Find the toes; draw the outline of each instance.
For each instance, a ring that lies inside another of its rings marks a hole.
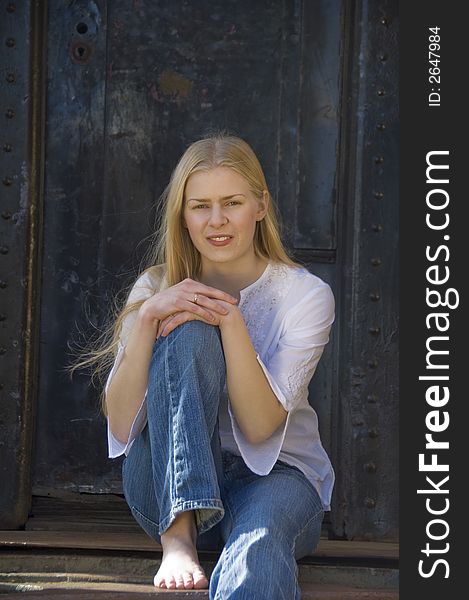
[[[189,571],[185,571],[183,574],[184,585],[186,589],[190,589],[193,588],[194,584],[193,578],[191,573]]]
[[[207,588],[208,586],[208,580],[203,569],[202,568],[198,568],[194,570],[193,578],[194,582],[194,588],[199,589]]]
[[[187,570],[177,575],[166,575],[158,573],[154,576],[154,586],[161,589],[204,589],[208,588],[208,580],[202,567],[199,566],[194,568],[193,572]]]

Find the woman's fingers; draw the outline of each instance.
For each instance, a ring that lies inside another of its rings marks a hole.
[[[189,278],[182,282],[156,295],[158,299],[158,307],[152,307],[160,320],[157,333],[158,338],[166,326],[177,315],[186,311],[211,324],[218,324],[219,319],[219,315],[225,316],[230,312],[223,304],[223,300],[232,304],[237,304],[238,300],[229,294],[216,288],[202,284]],[[179,320],[176,324],[180,324]]]
[[[209,321],[213,321],[214,317],[212,313],[208,310],[199,304],[186,300],[188,301],[183,301],[182,306],[185,310],[196,314],[205,319],[208,319]]]
[[[238,299],[228,293],[221,290],[190,279],[185,280],[190,284],[189,289],[192,294],[202,294],[209,298],[214,298],[226,301],[232,304],[237,304]]]
[[[157,332],[156,339],[161,335],[169,323],[176,323],[176,326],[189,319],[187,318],[181,321],[180,315],[187,315],[185,314],[193,315],[193,319],[197,315],[200,319],[211,323],[215,323],[215,316],[208,310],[197,304],[182,300],[178,302],[178,310],[175,312],[169,315],[160,321]],[[185,308],[188,310],[181,310]]]
[[[182,311],[165,319],[165,321],[161,323],[162,328],[161,329],[157,336],[161,335],[166,336],[178,326],[190,320],[201,320],[208,323],[213,325],[217,325],[216,319],[212,318],[208,320],[204,318],[200,318],[192,312],[188,311]]]
[[[217,312],[222,315],[226,315],[229,311],[223,306],[218,302],[207,297],[203,295],[198,295],[197,305],[202,305],[208,309]]]
[[[169,315],[168,317],[161,322],[157,333],[157,339],[162,335],[168,335],[166,334],[170,332],[168,328],[172,322],[174,325],[174,321],[176,317],[176,315]],[[177,313],[177,315],[181,315],[183,313]]]
[[[207,293],[204,291],[201,292],[206,296],[212,297],[229,302],[232,304],[237,304],[238,299],[231,295],[216,288],[209,287],[208,285],[204,287],[208,288]]]
[[[165,327],[172,317],[172,315],[168,317],[167,317],[159,322],[158,331],[157,329],[156,339],[158,339]]]

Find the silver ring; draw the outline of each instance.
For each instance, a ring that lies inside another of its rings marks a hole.
[[[198,294],[199,293],[195,293],[194,296],[194,300],[192,301],[196,304],[197,304]]]

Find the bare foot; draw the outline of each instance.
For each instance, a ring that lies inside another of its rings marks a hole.
[[[154,578],[154,585],[161,588],[174,589],[208,589],[208,580],[199,562],[196,547],[197,530],[195,524],[193,511],[186,511],[178,516],[170,527],[161,537],[161,542],[163,549],[163,556],[161,565]]]

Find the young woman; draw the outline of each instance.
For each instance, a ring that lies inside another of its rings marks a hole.
[[[317,548],[324,511],[329,510],[335,474],[319,437],[317,415],[308,402],[308,385],[327,342],[334,317],[334,301],[330,286],[288,257],[279,237],[278,221],[261,166],[249,145],[237,137],[220,134],[190,144],[175,169],[164,194],[165,207],[149,267],[138,277],[114,326],[113,363],[103,395],[108,425],[109,457],[125,456],[122,469],[124,495],[138,524],[163,547],[162,563],[154,577],[155,587],[184,589],[209,588],[209,598],[222,600],[300,598],[296,561]],[[209,580],[199,562],[197,549],[220,548],[221,555]]]

